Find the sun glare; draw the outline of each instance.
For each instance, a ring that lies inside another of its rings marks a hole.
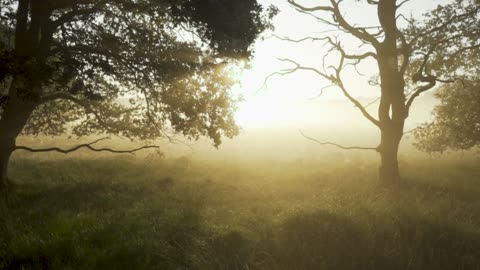
[[[351,115],[355,119],[356,112],[337,88],[326,88],[329,84],[312,73],[304,72],[298,72],[286,75],[280,75],[276,73],[283,69],[293,67],[287,63],[278,60],[279,56],[285,55],[286,50],[281,41],[272,39],[266,39],[257,42],[256,53],[246,68],[232,68],[231,75],[239,79],[240,85],[233,91],[244,99],[240,104],[235,117],[238,124],[243,127],[267,128],[286,127],[302,127],[308,125],[327,125],[334,124],[340,121],[351,121]],[[308,50],[300,46],[303,50],[298,54],[285,57],[303,60],[308,59],[313,50]],[[364,87],[360,90],[370,87],[364,82],[355,80],[352,75],[349,83]],[[365,94],[367,103],[375,98],[376,92],[370,91]]]
[[[272,76],[266,80],[269,75],[287,68],[293,68],[292,64],[279,61],[280,58],[290,59],[309,67],[321,68],[326,49],[321,47],[321,43],[308,41],[299,43],[295,43],[279,40],[270,33],[263,38],[258,40],[255,45],[255,53],[249,63],[244,65],[247,69],[235,69],[232,75],[240,79],[241,85],[234,90],[236,94],[242,95],[243,99],[235,116],[238,124],[243,127],[269,128],[274,127],[294,127],[339,125],[363,123],[364,119],[345,97],[337,87],[324,88],[330,84],[311,72],[297,72],[287,75],[280,75]],[[288,5],[274,2],[280,6],[282,11],[275,19],[275,36],[297,39],[308,36],[314,36],[319,37],[323,26],[308,16],[302,16]],[[378,73],[378,68],[374,62],[367,61],[356,70],[352,68],[346,68],[342,75],[351,95],[364,104],[369,104],[378,99],[379,91],[377,87],[371,86],[368,82],[370,77]],[[351,3],[356,7],[349,10],[348,16],[354,22],[365,25],[375,25],[379,23],[371,18],[364,18],[365,8],[356,3]],[[431,4],[426,2],[416,4],[416,10],[411,10],[412,15],[426,11]],[[429,114],[415,114],[412,124],[420,119],[427,119]],[[368,108],[372,114],[376,114],[376,107],[374,103]],[[436,5],[445,2],[444,0],[435,0]],[[358,44],[346,44],[356,48]],[[328,65],[336,63],[334,58]],[[265,0],[266,5],[273,1]]]

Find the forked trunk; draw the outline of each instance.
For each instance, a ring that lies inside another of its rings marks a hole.
[[[397,24],[397,17],[396,12],[398,8],[397,1],[393,0],[382,0],[378,1],[378,15],[380,23],[384,32],[384,40],[377,47],[377,58],[381,82],[381,97],[379,109],[379,125],[381,132],[381,142],[378,148],[381,158],[381,163],[379,171],[379,177],[382,183],[395,183],[400,181],[400,176],[398,162],[398,154],[399,144],[402,137],[405,120],[407,116],[407,111],[405,103],[405,93],[404,64],[399,57],[399,53],[398,42],[399,38]]]

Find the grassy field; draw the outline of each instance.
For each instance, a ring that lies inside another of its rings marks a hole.
[[[414,158],[401,163],[406,183],[396,187],[383,187],[376,182],[377,160],[346,160],[338,158],[271,162],[230,162],[194,161],[184,158],[167,160],[127,157],[102,157],[90,159],[84,157],[54,158],[24,155],[15,157],[11,165],[11,176],[17,184],[14,190],[0,196],[0,269],[170,269],[242,270],[265,269],[279,270],[340,269],[480,269],[480,168],[478,159],[430,160]]]

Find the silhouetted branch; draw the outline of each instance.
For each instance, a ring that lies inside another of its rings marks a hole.
[[[416,98],[422,93],[427,91],[431,89],[436,86],[436,81],[434,80],[425,85],[423,85],[417,88],[412,95],[408,100],[406,104],[406,108],[408,114],[409,111],[411,106]]]
[[[474,8],[472,11],[465,13],[453,16],[442,24],[436,27],[430,29],[413,37],[412,38],[409,43],[410,48],[415,42],[421,38],[435,33],[444,31],[448,26],[457,20],[462,19],[469,16],[473,14],[478,11]]]
[[[397,14],[396,20],[398,21],[399,19],[403,19],[410,24],[413,24],[414,22],[414,21],[408,18],[404,15],[403,14],[399,14],[398,16]]]
[[[329,85],[325,86],[321,88],[319,93],[315,96],[311,98],[309,98],[309,100],[313,100],[322,96],[325,89],[332,87],[335,87],[335,85]]]
[[[295,72],[297,70],[291,70],[285,69],[280,71],[274,72],[265,77],[264,81],[262,85],[257,91],[259,91],[266,88],[268,83],[271,78],[278,75],[281,76],[287,75]]]
[[[415,128],[414,128],[410,130],[406,131],[403,133],[404,135],[412,133],[416,131],[417,130],[422,129],[422,127],[417,127]]]
[[[312,12],[313,11],[332,11],[333,13],[333,8],[329,6],[322,6],[306,7],[297,3],[296,2],[292,0],[288,0],[289,3],[296,8],[302,11]]]
[[[281,37],[275,34],[273,34],[272,37],[274,37],[278,39],[283,41],[287,41],[295,43],[299,43],[310,40],[311,41],[329,41],[330,38],[328,37],[319,38],[317,37],[306,37],[299,39],[293,39],[286,37]]]
[[[23,146],[16,146],[14,150],[22,150],[35,153],[46,152],[56,152],[64,154],[68,154],[79,150],[85,148],[95,152],[107,152],[119,154],[126,153],[132,154],[139,151],[146,149],[158,148],[160,147],[155,145],[151,145],[143,146],[138,148],[127,150],[116,150],[109,148],[94,148],[92,145],[104,140],[109,139],[109,137],[104,137],[90,143],[82,144],[73,147],[68,149],[62,149],[58,147],[42,148],[37,149],[29,147]]]
[[[289,3],[299,11],[304,12],[313,12],[320,11],[327,12],[331,13],[333,20],[336,24],[327,21],[329,24],[334,25],[341,29],[350,33],[362,41],[372,44],[375,47],[379,47],[380,43],[376,38],[367,31],[365,27],[357,27],[353,25],[346,21],[341,10],[340,9],[339,5],[341,1],[330,0],[330,6],[321,6],[307,7],[302,5],[298,3],[294,0],[288,0],[288,4]]]
[[[378,127],[380,126],[379,121],[372,116],[357,99],[355,99],[345,87],[341,78],[340,74],[344,65],[345,58],[342,50],[341,52],[342,56],[338,67],[332,67],[335,71],[335,75],[331,75],[324,73],[319,70],[315,68],[302,66],[297,62],[290,59],[279,59],[280,61],[287,62],[291,63],[295,65],[295,67],[290,69],[285,70],[286,74],[289,74],[301,70],[307,71],[311,71],[326,79],[336,86],[338,86],[345,97],[354,104],[369,121]]]
[[[283,62],[287,62],[291,63],[295,65],[295,67],[291,69],[287,69],[284,71],[289,71],[287,72],[292,73],[299,70],[310,71],[311,71],[326,79],[330,81],[334,80],[335,79],[331,76],[318,70],[318,69],[310,67],[306,67],[301,65],[297,62],[293,60],[289,59],[279,58],[278,60]]]
[[[364,108],[367,108],[371,106],[379,101],[380,101],[381,98],[380,97],[371,102],[365,105]]]
[[[412,0],[405,0],[403,1],[396,6],[397,10],[398,9],[405,4],[410,1]]]
[[[106,130],[110,132],[113,132],[111,128],[100,115],[95,109],[94,111],[92,104],[91,104],[87,101],[78,98],[70,94],[64,92],[60,92],[58,93],[51,94],[49,95],[41,98],[39,102],[41,104],[56,100],[65,100],[70,101],[80,106],[84,109],[86,113],[94,115],[100,125]]]
[[[88,16],[94,13],[99,11],[102,6],[106,5],[108,1],[103,0],[105,1],[100,1],[96,3],[96,4],[89,8],[79,9],[75,6],[74,5],[73,11],[66,13],[60,17],[56,20],[52,22],[53,27],[57,27],[68,22],[72,21],[75,17],[84,16]],[[78,3],[76,4],[80,4],[82,3]],[[76,1],[79,2],[81,1]]]
[[[377,148],[375,147],[368,147],[350,146],[344,146],[336,143],[330,142],[323,142],[313,138],[306,135],[300,130],[300,134],[307,139],[317,143],[321,145],[327,145],[334,146],[341,149],[346,150],[370,150],[377,151]]]

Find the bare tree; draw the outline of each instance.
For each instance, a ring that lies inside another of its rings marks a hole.
[[[324,58],[323,69],[305,66],[291,59],[279,59],[284,62],[290,63],[293,67],[274,73],[278,75],[284,75],[299,71],[306,71],[314,73],[340,90],[347,99],[356,106],[361,114],[381,132],[381,140],[378,147],[343,147],[334,143],[319,143],[339,146],[344,149],[376,150],[381,156],[379,175],[382,182],[397,182],[401,179],[399,170],[398,159],[399,144],[404,134],[404,126],[412,105],[421,94],[433,88],[439,83],[455,82],[459,73],[471,67],[462,64],[462,58],[471,57],[472,52],[478,53],[480,47],[479,34],[479,7],[478,2],[457,0],[449,5],[438,7],[420,20],[409,18],[399,12],[400,8],[411,1],[383,0],[365,0],[366,5],[373,5],[378,12],[371,16],[378,16],[379,25],[364,27],[352,24],[344,15],[349,10],[342,10],[343,0],[324,0],[325,5],[307,6],[296,0],[288,0],[289,4],[302,14],[313,16],[317,21],[327,26],[330,31],[322,31],[322,36],[312,36],[296,39],[278,37],[288,42],[318,41],[329,47],[327,54]],[[349,65],[355,67],[367,59],[373,59],[378,67],[378,82],[374,83],[380,88],[378,115],[374,116],[365,108],[370,105],[362,105],[351,93],[351,89],[347,89],[342,76]],[[351,53],[342,43],[342,38],[346,35],[352,37],[359,41],[363,51],[359,53]],[[337,63],[326,67],[325,57],[333,55]],[[399,27],[401,19],[407,27]]]

